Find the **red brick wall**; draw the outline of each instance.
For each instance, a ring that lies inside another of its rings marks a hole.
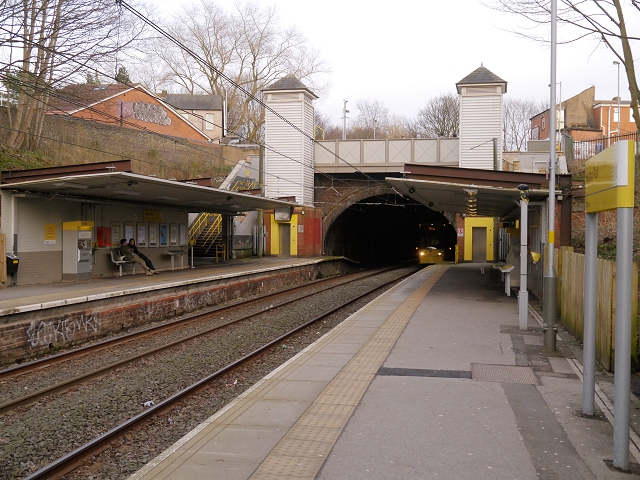
[[[455,226],[456,230],[456,234],[458,250],[458,260],[461,261],[464,259],[464,236],[457,236],[457,230],[461,228],[464,232],[464,219],[461,214],[457,213],[456,216],[456,222]]]
[[[295,210],[293,215],[297,217],[298,227],[302,226],[302,230],[298,228],[297,235],[297,257],[303,257],[322,256],[322,213],[321,209],[310,207],[303,207]],[[271,226],[272,212],[265,212],[264,217],[264,224],[267,234],[267,238],[265,250],[265,255],[272,255],[270,241],[272,234]],[[303,216],[302,211],[305,212]]]
[[[531,119],[531,131],[533,131],[535,127],[538,127],[539,134],[538,139],[541,140],[549,138],[550,134],[549,123],[550,114],[548,109],[547,111],[540,114],[536,116]],[[543,118],[544,120],[544,129],[543,126]]]
[[[303,225],[303,231],[298,230],[298,256],[303,257],[320,256],[322,253],[322,213],[320,209],[305,207],[303,210],[305,214],[298,214],[298,226]]]
[[[87,109],[74,113],[74,117],[116,125],[120,125],[120,104],[124,105],[122,109],[122,126],[127,128],[145,130],[171,136],[205,142],[208,141],[207,137],[198,131],[181,117],[165,106],[160,104],[155,98],[142,91],[134,89],[106,100],[95,105],[91,110]],[[132,105],[138,101],[148,107],[148,119],[134,118]]]

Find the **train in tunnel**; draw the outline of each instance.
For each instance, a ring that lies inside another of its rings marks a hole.
[[[445,261],[455,261],[455,239],[451,239],[452,226],[447,223],[422,223],[418,225],[418,240],[416,248],[417,260],[420,265],[431,265],[441,263]]]

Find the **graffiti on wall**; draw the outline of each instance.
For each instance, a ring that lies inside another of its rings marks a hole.
[[[115,115],[120,118],[125,119],[135,118],[134,119],[149,123],[154,123],[165,126],[171,125],[172,121],[168,115],[166,110],[160,105],[139,101],[135,102],[116,102],[115,107]]]
[[[56,321],[31,321],[30,325],[26,330],[26,334],[31,347],[46,346],[50,344],[59,344],[71,341],[80,333],[97,333],[101,326],[101,322],[98,316],[94,314],[86,315],[82,314],[77,317],[60,319]]]

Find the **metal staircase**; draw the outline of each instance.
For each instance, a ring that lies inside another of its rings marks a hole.
[[[226,245],[224,237],[222,234],[222,215],[216,213],[202,212],[196,218],[190,226],[188,234],[189,241],[189,245],[193,245],[193,255],[196,257],[215,257],[217,262],[218,258],[226,259]],[[236,181],[230,190],[235,191],[253,189],[255,186],[255,182]]]

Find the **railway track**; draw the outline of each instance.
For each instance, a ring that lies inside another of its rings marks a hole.
[[[0,382],[6,379],[29,375],[49,367],[81,357],[96,354],[101,351],[107,351],[114,355],[114,350],[124,345],[169,331],[173,331],[197,323],[206,324],[208,320],[226,315],[231,312],[240,310],[253,312],[213,326],[200,329],[194,333],[186,333],[173,340],[156,342],[157,346],[143,350],[120,359],[44,387],[32,392],[2,401],[0,396],[0,416],[17,408],[28,406],[49,395],[66,391],[88,381],[105,375],[128,364],[175,347],[185,342],[247,320],[263,313],[260,305],[270,302],[269,309],[283,308],[292,303],[317,294],[321,291],[340,287],[355,280],[377,275],[391,269],[385,268],[353,273],[339,277],[333,277],[290,288],[236,304],[215,309],[206,313],[194,315],[107,340],[4,370],[0,372]],[[19,385],[10,389],[14,392],[21,390]]]
[[[104,375],[115,376],[121,371],[125,371],[142,362],[174,361],[170,360],[149,360],[149,355],[156,357],[163,351],[171,348],[198,349],[189,345],[203,337],[212,336],[238,338],[249,335],[241,325],[251,324],[260,331],[270,330],[270,338],[257,346],[250,342],[239,348],[233,359],[228,359],[213,372],[202,377],[127,419],[52,463],[32,474],[29,478],[55,478],[75,468],[138,425],[174,407],[176,402],[180,402],[224,375],[246,365],[253,359],[276,347],[301,330],[307,329],[348,305],[382,287],[376,285],[346,300],[338,302],[331,308],[312,318],[299,318],[294,327],[290,321],[286,330],[272,328],[273,318],[285,316],[283,312],[295,309],[294,305],[310,304],[315,297],[329,295],[333,292],[344,290],[347,285],[351,288],[358,282],[367,283],[370,279],[388,272],[377,271],[341,277],[339,281],[329,279],[253,300],[247,304],[241,304],[227,307],[205,314],[211,317],[228,316],[232,309],[248,310],[250,304],[255,311],[180,338],[163,347],[149,350],[144,354],[127,357],[102,368],[100,372],[95,371],[66,381],[64,386],[57,384],[49,388],[51,393],[35,392],[19,397],[12,408],[18,410],[15,414],[19,415],[26,405],[38,401],[37,408],[42,409],[40,399],[47,395],[59,396],[61,389],[88,389],[87,381]],[[146,335],[154,335],[187,325],[212,321],[203,316],[199,320],[185,319],[170,325],[163,325],[137,333],[131,337],[122,336],[118,342],[121,346],[134,339],[141,340]],[[84,355],[92,355],[97,351],[109,353],[115,344],[110,340],[84,351]],[[28,365],[14,370],[5,378],[27,375]],[[41,362],[34,362],[35,372],[48,369]],[[62,364],[62,358],[56,358],[55,363]],[[283,297],[298,297],[297,303],[290,298]],[[312,294],[304,289],[315,290]],[[414,269],[410,269],[405,273],[411,273]],[[329,302],[321,300],[320,304]],[[156,378],[150,374],[148,378]]]

